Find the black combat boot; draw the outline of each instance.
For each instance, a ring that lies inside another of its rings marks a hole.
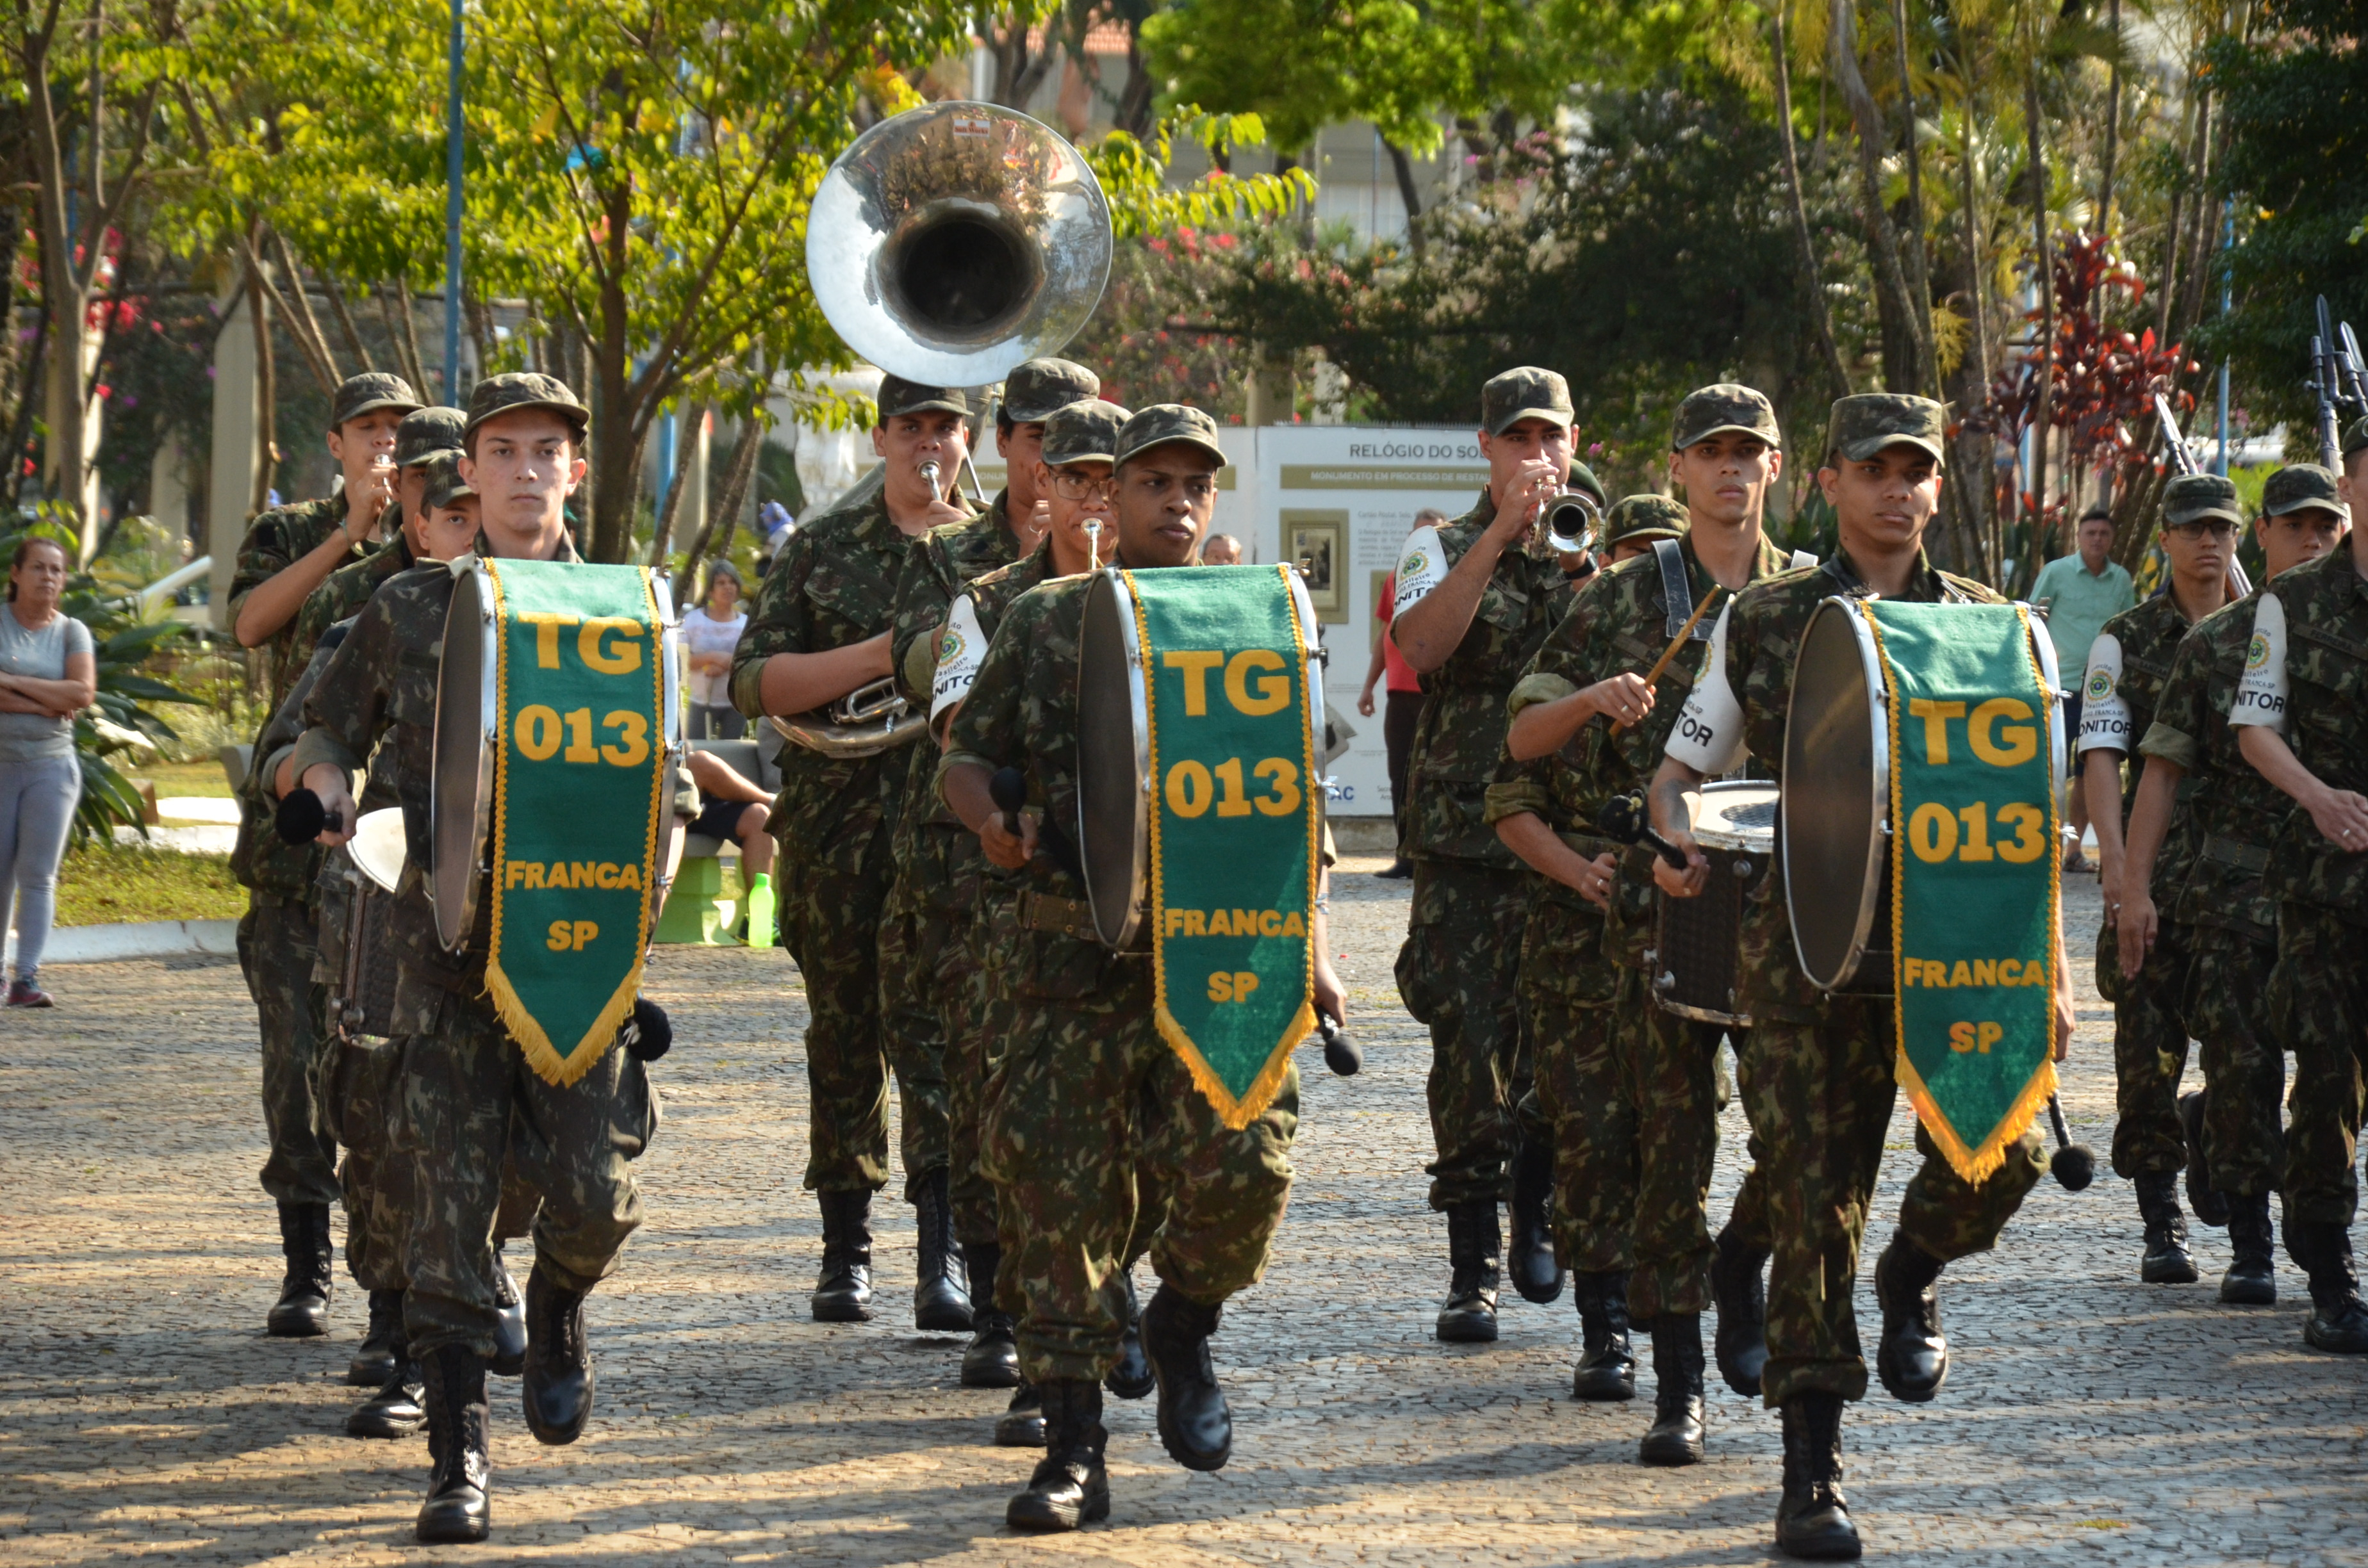
[[[973,1305],[966,1280],[962,1249],[954,1239],[949,1195],[950,1175],[940,1166],[923,1175],[915,1199],[918,1257],[914,1305],[914,1327],[923,1331],[968,1333],[973,1328]]]
[[[1698,1314],[1665,1314],[1654,1321],[1652,1331],[1656,1387],[1656,1419],[1640,1443],[1640,1460],[1649,1466],[1680,1466],[1700,1463],[1705,1458],[1704,1394],[1704,1358]]]
[[[821,1274],[811,1301],[811,1314],[816,1322],[864,1322],[870,1320],[871,1235],[867,1222],[871,1195],[868,1188],[847,1191],[826,1191],[817,1194],[823,1216],[824,1247]]]
[[[1006,1412],[997,1421],[992,1437],[995,1447],[1042,1449],[1046,1444],[1046,1428],[1041,1392],[1037,1385],[1022,1382],[1014,1392]]]
[[[329,1207],[325,1204],[282,1202],[277,1206],[286,1267],[280,1295],[267,1317],[268,1334],[282,1337],[314,1337],[327,1333],[327,1312],[332,1289],[334,1257]]]
[[[2253,1195],[2230,1194],[2228,1229],[2233,1256],[2220,1286],[2219,1298],[2224,1304],[2274,1305],[2277,1298],[2274,1262],[2274,1244],[2268,1193]]]
[[[960,1379],[962,1386],[980,1388],[1013,1388],[1020,1384],[1014,1320],[995,1304],[996,1282],[1001,1258],[999,1244],[980,1244],[966,1249],[971,1278],[981,1293],[973,1299],[972,1320],[973,1336],[962,1356]]]
[[[2218,1191],[2211,1176],[2204,1134],[2208,1090],[2191,1091],[2180,1096],[2177,1107],[2187,1151],[2186,1173],[2188,1207],[2197,1221],[2207,1226],[2219,1227],[2228,1223],[2229,1207],[2226,1196]]]
[[[2187,1232],[2176,1196],[2176,1172],[2141,1172],[2133,1182],[2146,1231],[2140,1274],[2143,1283],[2193,1284],[2200,1277],[2187,1244]]]
[[[1511,1167],[1510,1227],[1507,1267],[1516,1290],[1525,1301],[1545,1305],[1558,1300],[1564,1288],[1565,1273],[1555,1256],[1551,1221],[1554,1178],[1554,1151],[1551,1142],[1525,1138]]]
[[[466,1346],[447,1346],[423,1358],[426,1409],[433,1466],[429,1492],[417,1515],[415,1532],[420,1542],[435,1544],[477,1542],[487,1538],[490,1520],[490,1482],[489,1413],[484,1366],[474,1351]]]
[[[1119,1279],[1122,1289],[1126,1324],[1121,1341],[1119,1358],[1105,1378],[1104,1385],[1110,1393],[1121,1399],[1138,1400],[1153,1392],[1157,1381],[1142,1346],[1142,1310],[1131,1269],[1121,1272]]]
[[[513,1276],[507,1269],[497,1246],[495,1257],[495,1281],[497,1310],[495,1337],[495,1350],[487,1366],[494,1376],[519,1377],[524,1365],[529,1341],[523,1296]]]
[[[1229,1407],[1214,1375],[1207,1342],[1219,1322],[1221,1307],[1196,1302],[1164,1283],[1143,1315],[1142,1340],[1157,1381],[1156,1426],[1166,1451],[1187,1469],[1204,1471],[1222,1469],[1230,1456],[1231,1423]]]
[[[406,1343],[397,1339],[395,1362],[386,1382],[347,1417],[346,1429],[348,1436],[370,1439],[400,1439],[416,1434],[426,1422],[423,1377],[419,1365],[410,1358]]]
[[[2295,1221],[2289,1217],[2284,1227],[2289,1256],[2307,1273],[2313,1309],[2303,1333],[2307,1346],[2342,1354],[2368,1354],[2368,1309],[2360,1299],[2347,1226],[2337,1223]]]
[[[1949,1364],[1947,1341],[1942,1330],[1936,1282],[1943,1265],[1902,1236],[1895,1235],[1878,1261],[1874,1282],[1884,1320],[1876,1369],[1884,1387],[1903,1403],[1924,1403],[1933,1399],[1945,1381]]]
[[[1718,1315],[1713,1347],[1721,1376],[1732,1391],[1746,1397],[1759,1397],[1767,1357],[1765,1270],[1770,1253],[1745,1243],[1730,1225],[1718,1235],[1709,1278]]]
[[[1110,1496],[1103,1456],[1108,1435],[1101,1423],[1101,1387],[1091,1380],[1059,1380],[1042,1385],[1049,1451],[1034,1469],[1027,1489],[1011,1499],[1007,1508],[1007,1523],[1013,1528],[1033,1532],[1068,1531],[1109,1517]]]
[[[1582,1352],[1573,1378],[1573,1397],[1579,1401],[1614,1403],[1632,1401],[1636,1394],[1635,1362],[1632,1348],[1626,1295],[1627,1275],[1624,1271],[1577,1272],[1572,1277],[1573,1296],[1582,1322]]]
[[[586,1295],[558,1286],[539,1263],[530,1272],[526,1293],[529,1341],[522,1378],[522,1403],[527,1423],[538,1440],[559,1447],[574,1442],[584,1429],[592,1408],[595,1380],[582,1313]]]
[[[369,1294],[369,1322],[366,1335],[350,1358],[345,1380],[348,1386],[370,1388],[382,1385],[394,1370],[399,1356],[395,1346],[402,1337],[403,1292],[399,1290],[371,1290]]]
[[[1459,1205],[1447,1210],[1452,1271],[1450,1296],[1437,1315],[1435,1332],[1438,1340],[1452,1343],[1486,1343],[1497,1339],[1497,1300],[1500,1279],[1497,1205],[1492,1199]]]
[[[1783,1449],[1783,1483],[1775,1531],[1776,1547],[1788,1556],[1809,1560],[1857,1560],[1861,1554],[1861,1542],[1841,1488],[1840,1426],[1844,1401],[1836,1393],[1819,1392],[1797,1394],[1781,1406]]]

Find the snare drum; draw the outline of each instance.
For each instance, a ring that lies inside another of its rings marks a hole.
[[[1107,946],[1122,950],[1133,943],[1148,911],[1151,740],[1144,661],[1160,651],[1144,649],[1133,594],[1120,568],[1099,572],[1086,589],[1078,668],[1078,847],[1096,933]],[[1320,657],[1317,619],[1300,574],[1276,573],[1272,567],[1245,566],[1167,570],[1156,574],[1161,594],[1190,595],[1196,584],[1220,574],[1256,574],[1290,588],[1309,660]],[[1312,734],[1324,734],[1321,679],[1307,681]]]
[[[389,1038],[393,1032],[393,1005],[398,970],[393,927],[397,889],[405,863],[404,830],[399,807],[363,813],[352,839],[330,857],[334,896],[324,900],[324,959],[329,964],[327,1017],[334,1031],[349,1044],[363,1037]]]
[[[1745,1028],[1752,1021],[1740,1004],[1740,926],[1746,899],[1768,873],[1773,856],[1779,790],[1772,782],[1712,782],[1702,789],[1691,832],[1710,865],[1702,893],[1690,898],[1657,897],[1654,948],[1646,957],[1656,1002],[1666,1012],[1694,1020]]]

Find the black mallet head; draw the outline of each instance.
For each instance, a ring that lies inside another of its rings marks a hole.
[[[1362,1060],[1361,1049],[1328,1017],[1319,1014],[1315,1027],[1323,1044],[1326,1064],[1337,1075],[1344,1077],[1355,1075],[1360,1070]]]
[[[996,771],[989,779],[989,795],[998,809],[1008,813],[1017,813],[1026,805],[1026,781],[1022,771],[1015,767],[1005,767]]]
[[[276,833],[284,842],[293,845],[312,844],[325,831],[344,831],[342,813],[327,813],[316,791],[301,788],[291,791],[279,801],[274,818]]]
[[[2050,1168],[2054,1176],[2066,1190],[2078,1193],[2091,1185],[2095,1176],[2096,1165],[2094,1153],[2085,1145],[2075,1144],[2059,1148],[2051,1158]]]

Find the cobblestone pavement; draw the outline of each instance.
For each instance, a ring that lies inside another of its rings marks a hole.
[[[363,1315],[347,1288],[329,1341],[272,1341],[260,1329],[277,1277],[274,1221],[262,1192],[252,1013],[233,966],[205,960],[72,967],[51,976],[61,1009],[0,1021],[0,1563],[413,1561],[957,1562],[1749,1562],[1762,1561],[1781,1464],[1775,1418],[1713,1384],[1710,1463],[1677,1472],[1642,1470],[1633,1454],[1650,1406],[1577,1406],[1567,1396],[1576,1314],[1509,1301],[1499,1345],[1446,1348],[1428,1335],[1445,1272],[1443,1222],[1423,1208],[1425,1038],[1398,1007],[1391,980],[1406,884],[1341,876],[1335,926],[1369,1064],[1353,1081],[1309,1068],[1294,1199],[1269,1278],[1228,1312],[1216,1351],[1239,1423],[1232,1466],[1190,1476],[1164,1459],[1145,1403],[1111,1403],[1113,1523],[1068,1539],[1018,1540],[999,1522],[1030,1457],[985,1444],[1003,1395],[955,1387],[958,1341],[905,1327],[913,1265],[909,1210],[883,1202],[882,1322],[825,1328],[805,1316],[818,1248],[815,1208],[794,1186],[803,1158],[803,995],[784,954],[666,949],[651,987],[674,1012],[681,1044],[658,1070],[668,1119],[639,1171],[650,1221],[590,1310],[600,1381],[594,1427],[574,1449],[542,1449],[524,1431],[513,1382],[495,1381],[495,1540],[483,1550],[431,1552],[410,1543],[426,1446],[349,1441],[339,1427],[353,1393],[336,1381]],[[2108,1175],[2082,1196],[2043,1185],[1997,1254],[1964,1261],[1943,1281],[1956,1363],[1941,1401],[1910,1409],[1878,1394],[1847,1426],[1849,1485],[1874,1555],[1898,1563],[2362,1562],[2363,1365],[2303,1350],[2299,1277],[2285,1269],[2277,1310],[2223,1309],[2210,1284],[2227,1259],[2222,1233],[2199,1232],[2205,1285],[2142,1288],[2130,1189]],[[2105,1149],[2112,1102],[2106,1013],[2089,992],[2066,1096],[2077,1138]],[[1881,1244],[1909,1162],[1903,1113],[1869,1249]],[[2074,949],[2089,951],[2096,887],[2075,881]],[[1719,1212],[1736,1174],[1721,1163]]]

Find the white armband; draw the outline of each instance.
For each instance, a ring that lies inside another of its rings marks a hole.
[[[957,598],[939,635],[938,658],[932,684],[929,717],[933,722],[946,710],[961,703],[975,682],[986,653],[988,641],[979,624],[973,597],[967,592]]]
[[[2283,735],[2287,725],[2287,636],[2283,603],[2275,594],[2265,592],[2259,597],[2244,672],[2232,702],[2228,722],[2232,725],[2266,726]]]
[[[1410,534],[1397,563],[1392,611],[1393,619],[1436,589],[1446,578],[1449,569],[1436,527],[1425,526]]]
[[[1726,653],[1730,600],[1714,626],[1702,678],[1694,685],[1665,747],[1666,754],[1709,778],[1730,773],[1744,758],[1744,711],[1728,681]]]
[[[2134,756],[2131,713],[2120,692],[2123,666],[2123,653],[2116,636],[2100,632],[2092,644],[2081,691],[2082,706],[2076,751],[2082,756],[2091,750],[2110,750]]]

